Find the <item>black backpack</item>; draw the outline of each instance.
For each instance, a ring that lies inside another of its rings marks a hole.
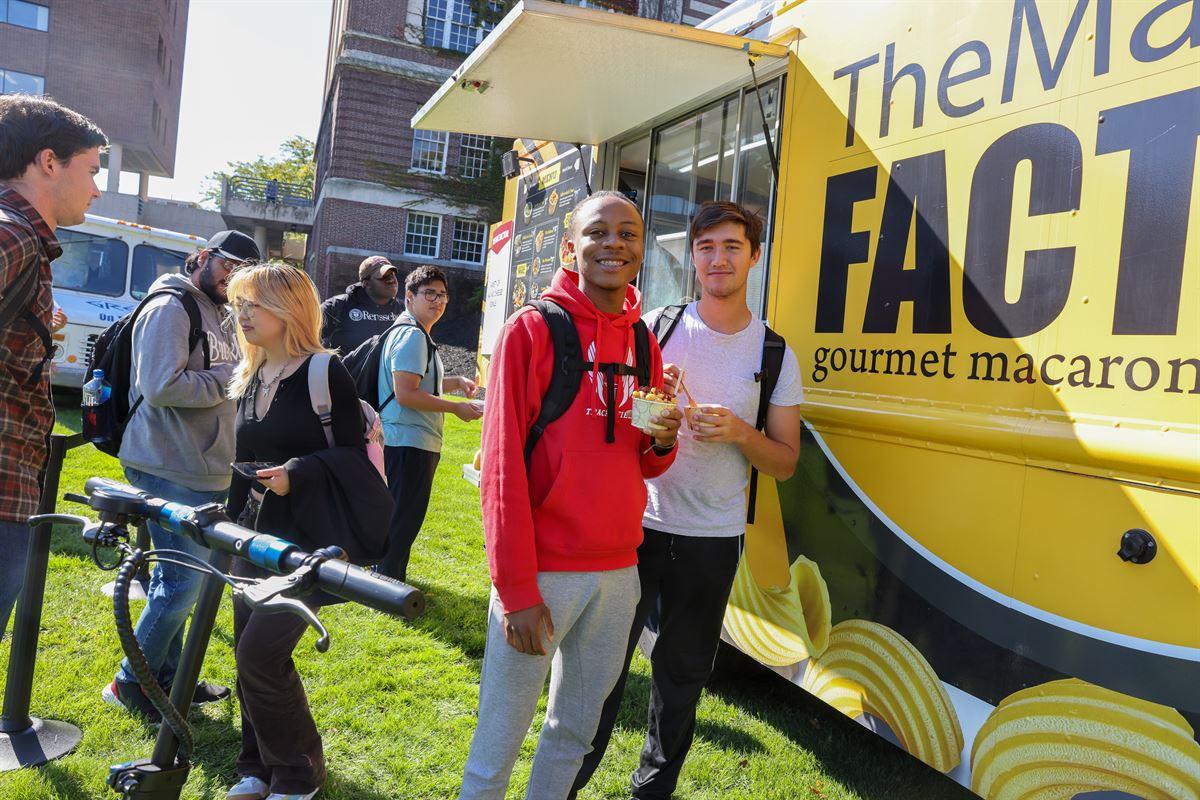
[[[397,329],[403,327],[413,327],[421,331],[426,338],[427,346],[427,357],[425,372],[427,372],[438,348],[428,333],[419,325],[410,322],[398,320],[385,330],[368,338],[348,354],[341,357],[342,362],[354,380],[358,395],[378,412],[382,412],[383,408],[396,397],[393,390],[381,402],[378,388],[383,344],[387,336]],[[441,387],[436,385],[434,395],[441,395]]]
[[[525,459],[527,466],[534,447],[549,425],[562,416],[570,407],[578,393],[583,373],[597,367],[606,379],[606,404],[611,413],[607,414],[606,443],[615,442],[616,376],[635,376],[640,389],[650,385],[650,356],[649,333],[644,321],[638,320],[633,326],[635,341],[635,366],[619,363],[595,363],[584,361],[578,332],[569,312],[552,300],[540,299],[526,305],[538,310],[547,325],[553,346],[554,370],[537,418],[529,431],[525,449]]]
[[[211,367],[209,341],[203,329],[199,305],[188,290],[177,287],[164,287],[148,293],[134,310],[111,325],[97,338],[88,361],[85,380],[89,380],[95,369],[103,369],[106,380],[112,388],[110,397],[106,402],[112,404],[112,426],[105,440],[94,443],[97,449],[114,457],[118,456],[125,429],[144,398],[139,396],[131,406],[128,400],[131,386],[133,323],[151,299],[164,295],[173,296],[181,302],[189,317],[188,351],[190,355],[198,344],[202,345],[205,371]]]
[[[24,320],[37,335],[44,346],[44,356],[32,375],[30,385],[35,386],[39,384],[46,364],[52,359],[54,347],[51,333],[29,307],[37,297],[40,281],[40,259],[36,259],[21,272],[16,277],[0,294],[0,329],[6,328],[18,319]],[[25,228],[36,236],[36,231],[29,225],[11,215],[5,214],[4,219]]]
[[[760,431],[764,431],[771,397],[778,382],[786,349],[785,339],[766,325],[760,369],[754,376],[760,387],[759,398],[755,427]],[[687,304],[666,306],[655,320],[653,331],[661,349],[665,344],[675,329]],[[747,523],[754,524],[758,471],[752,467],[750,478]]]

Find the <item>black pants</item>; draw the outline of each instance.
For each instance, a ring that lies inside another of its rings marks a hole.
[[[693,739],[698,701],[713,667],[728,598],[740,558],[742,537],[692,537],[645,529],[645,539],[638,551],[638,567],[642,593],[628,641],[624,670],[605,703],[591,753],[586,756],[574,785],[573,795],[587,784],[604,756],[617,717],[632,655],[648,617],[658,609],[658,635],[651,655],[652,675],[648,731],[638,768],[631,779],[632,796],[646,800],[671,797]]]
[[[388,551],[377,567],[382,574],[406,581],[406,573],[413,545],[426,516],[434,477],[441,454],[413,447],[388,447],[384,451],[387,480],[394,502],[394,510],[389,526]]]
[[[292,614],[251,611],[241,600],[234,600],[234,633],[238,699],[242,720],[242,747],[236,763],[238,776],[261,778],[275,794],[305,794],[320,788],[325,781],[326,769],[321,738],[308,705],[305,691],[291,655],[306,630],[306,622]],[[265,577],[267,573],[236,558],[233,573],[245,577]],[[311,594],[303,599],[316,608]]]

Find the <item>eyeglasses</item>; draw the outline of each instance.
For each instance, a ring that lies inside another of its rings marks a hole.
[[[439,292],[435,290],[428,289],[418,292],[427,302],[436,303],[447,302],[449,295],[447,292]]]
[[[216,253],[212,253],[210,257],[210,262],[214,262],[214,266],[219,266],[229,272],[233,272],[247,264],[247,262],[232,259]]]
[[[232,303],[234,309],[237,314],[250,314],[261,308],[260,304],[248,300],[242,299]]]

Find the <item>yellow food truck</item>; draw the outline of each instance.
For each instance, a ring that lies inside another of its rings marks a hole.
[[[559,206],[594,188],[620,188],[639,204],[647,221],[647,258],[639,281],[646,309],[694,297],[686,226],[698,202],[738,199],[769,220],[763,258],[751,274],[750,302],[797,351],[805,383],[804,438],[798,472],[787,482],[763,481],[725,622],[726,641],[990,800],[1104,796],[1180,800],[1200,797],[1200,272],[1200,3],[1183,0],[740,0],[696,29],[535,0],[518,4],[413,120],[418,128],[517,137],[522,176],[511,181],[488,285],[493,320],[531,296],[557,253],[564,219]]]

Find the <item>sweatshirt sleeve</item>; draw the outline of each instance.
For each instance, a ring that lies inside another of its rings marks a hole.
[[[339,297],[332,297],[321,303],[322,321],[321,340],[323,345],[328,348],[332,348],[331,341],[340,329],[340,307],[341,303]]]
[[[482,461],[481,494],[484,532],[491,578],[506,614],[543,603],[537,583],[538,568],[530,491],[524,453],[529,429],[540,410],[542,394],[538,389],[535,365],[548,345],[548,332],[540,336],[533,324],[541,324],[536,314],[526,312],[506,324],[499,337],[493,357],[482,431]]]
[[[678,448],[678,443],[667,454],[659,455],[653,449],[653,438],[646,434],[642,434],[640,463],[643,477],[647,479],[655,478],[667,471],[675,459]],[[656,388],[663,388],[663,365],[661,349],[652,335],[649,340],[651,357],[651,387]]]
[[[138,388],[147,404],[154,407],[211,408],[227,400],[227,387],[235,365],[231,363],[213,365],[210,370],[189,370],[187,366],[190,358],[189,342],[190,320],[180,301],[169,297],[145,307],[134,321],[132,341],[132,356]]]

